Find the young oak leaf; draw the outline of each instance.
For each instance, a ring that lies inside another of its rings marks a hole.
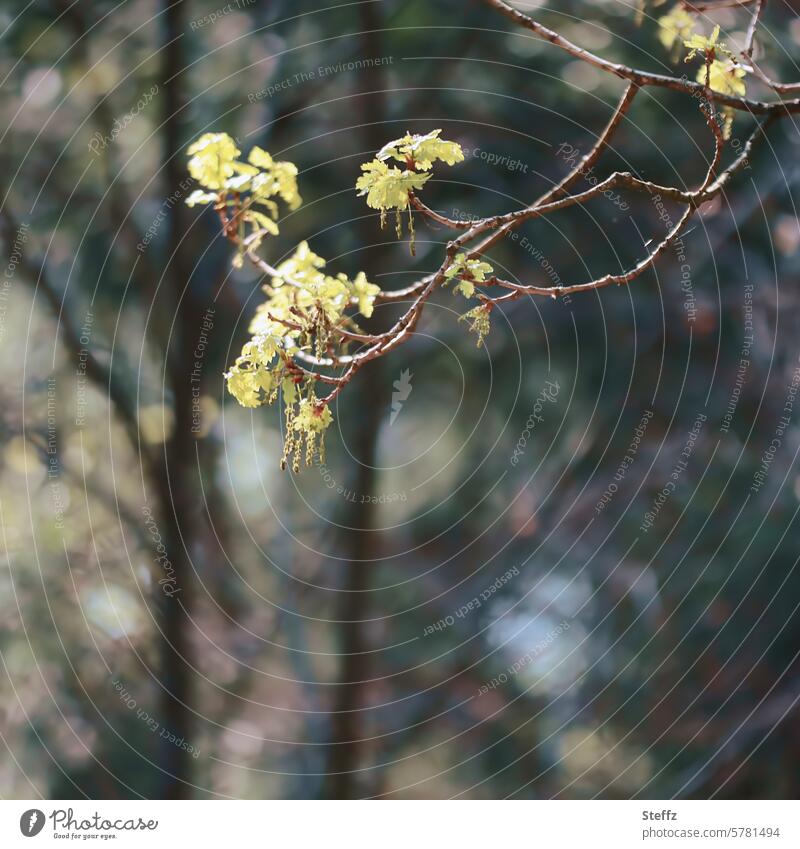
[[[470,279],[461,279],[453,289],[453,294],[461,294],[466,298],[473,298],[475,291],[475,285]]]
[[[202,203],[221,203],[234,211],[241,228],[241,239],[247,238],[249,250],[256,250],[265,234],[275,235],[279,232],[277,222],[279,208],[275,198],[280,198],[292,209],[296,209],[302,202],[297,185],[297,167],[291,162],[275,161],[269,153],[258,147],[252,149],[246,163],[237,159],[240,152],[233,139],[225,133],[206,133],[190,146],[187,152],[190,157],[188,167],[191,175],[208,191],[196,190],[185,200],[189,207]],[[243,260],[242,246],[233,261],[235,267],[241,267]],[[246,230],[248,224],[251,232],[248,237]]]
[[[443,140],[439,138],[441,130],[437,129],[425,135],[407,134],[401,138],[388,143],[380,150],[376,157],[379,161],[385,161],[392,158],[404,164],[410,164],[416,170],[429,171],[435,161],[442,161],[451,166],[464,160],[463,150],[458,143]]]
[[[188,164],[188,169],[191,175],[205,188],[213,190],[219,190],[223,188],[226,180],[234,175],[234,162],[240,153],[232,138],[227,133],[205,133],[189,147],[187,153],[191,157]]]
[[[324,268],[326,264],[325,259],[313,252],[309,247],[308,243],[304,239],[297,247],[293,255],[277,266],[279,276],[273,278],[274,285],[282,285],[285,279],[290,278],[301,283],[315,281],[320,274],[320,269]]]
[[[369,207],[383,211],[390,209],[405,210],[409,204],[409,192],[420,190],[432,175],[416,173],[412,171],[402,171],[395,167],[390,168],[385,162],[376,159],[361,166],[363,173],[355,184],[360,196],[366,195],[366,202]]]
[[[186,198],[185,202],[187,206],[192,207],[198,204],[203,204],[212,202],[216,202],[218,197],[217,193],[211,192],[205,192],[199,189],[194,191]]]
[[[415,253],[413,216],[410,204],[410,192],[420,190],[431,175],[430,170],[435,161],[443,161],[451,165],[464,159],[463,152],[458,144],[440,139],[441,130],[435,130],[425,135],[408,134],[385,145],[378,153],[375,159],[361,166],[363,173],[355,184],[360,197],[366,195],[368,207],[380,210],[381,227],[385,226],[387,210],[394,209],[396,213],[396,230],[398,238],[402,237],[401,211],[408,209],[411,254]],[[405,171],[387,164],[391,158],[405,165]]]
[[[260,391],[261,384],[257,370],[236,365],[225,374],[227,389],[240,405],[247,408],[256,408],[263,403]]]
[[[359,311],[365,318],[369,318],[373,314],[375,297],[381,292],[380,287],[368,281],[364,272],[359,272],[351,284],[351,297],[357,302]]]
[[[688,61],[700,53],[705,58],[705,63],[698,71],[696,79],[702,84],[719,93],[735,96],[746,96],[746,86],[744,82],[746,70],[737,64],[732,53],[725,43],[719,41],[720,27],[716,25],[711,36],[707,38],[696,33],[684,41],[685,46],[691,49],[685,60]],[[726,106],[722,108],[723,120],[723,138],[730,138],[735,112],[731,107]]]
[[[746,86],[744,82],[746,71],[740,66],[729,60],[723,60],[714,59],[708,69],[709,86],[713,90],[725,94],[744,96],[746,92]],[[706,68],[702,67],[699,71],[697,77],[699,82],[705,83],[706,77]]]
[[[348,308],[357,305],[362,314],[369,317],[381,288],[369,282],[362,271],[351,281],[345,274],[329,275],[325,273],[326,261],[310,249],[306,241],[299,244],[293,254],[278,266],[270,282],[263,287],[267,297],[257,308],[249,328],[252,337],[242,348],[241,355],[226,376],[229,391],[244,406],[251,407],[276,401],[278,387],[282,387],[284,401],[292,410],[299,401],[298,390],[286,364],[298,351],[313,348],[318,356],[324,355],[328,343],[339,327],[354,327],[353,318],[345,313]],[[291,435],[287,437],[289,454],[294,443]],[[314,409],[318,411],[322,409],[316,401]],[[305,445],[311,444],[306,433]],[[318,424],[315,418],[308,427]],[[320,413],[326,421],[328,414]]]
[[[687,62],[691,60],[699,53],[712,60],[721,55],[733,60],[733,54],[724,42],[719,42],[720,28],[717,24],[709,38],[698,33],[694,33],[684,41],[684,45],[690,50],[686,58]]]
[[[279,231],[278,225],[271,217],[259,211],[250,208],[247,212],[243,213],[243,218],[248,221],[252,222],[260,228],[265,230],[272,235],[277,235]]]
[[[680,6],[676,6],[667,14],[658,19],[659,30],[659,39],[666,49],[670,50],[677,44],[681,43],[692,36],[695,22],[694,17]]]
[[[445,273],[445,277],[448,281],[458,277],[460,282],[454,287],[454,294],[458,292],[468,298],[473,297],[475,290],[475,283],[482,283],[495,272],[493,268],[488,262],[475,259],[467,259],[466,253],[458,253]]]
[[[710,89],[725,94],[737,96],[746,96],[746,86],[743,80],[746,75],[745,70],[730,60],[720,60],[714,59],[709,66],[700,68],[696,79],[705,85],[707,80]],[[724,139],[730,138],[736,111],[731,107],[725,105],[722,109],[723,122],[722,127]]]

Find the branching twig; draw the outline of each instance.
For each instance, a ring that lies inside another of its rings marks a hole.
[[[800,113],[800,99],[772,102],[764,102],[714,91],[708,91],[702,83],[692,81],[685,77],[681,78],[647,72],[604,59],[578,46],[501,0],[483,0],[488,4],[516,23],[532,31],[574,57],[602,70],[632,82],[641,87],[649,86],[666,88],[698,96],[709,97],[719,104],[754,114],[769,114],[774,112],[789,113]]]

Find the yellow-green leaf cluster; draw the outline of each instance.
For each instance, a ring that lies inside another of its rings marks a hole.
[[[413,134],[406,134],[401,138],[388,143],[377,153],[376,160],[385,161],[393,158],[414,170],[423,171],[429,171],[435,161],[442,161],[451,166],[464,160],[463,150],[458,143],[448,141],[440,139],[441,129],[436,129],[425,135]]]
[[[325,273],[326,261],[310,249],[306,241],[299,244],[293,255],[277,266],[271,283],[263,287],[268,299],[259,306],[251,327],[251,332],[265,332],[267,327],[271,333],[277,319],[311,326],[320,311],[328,324],[335,325],[346,319],[345,312],[352,307],[357,307],[357,311],[367,318],[372,315],[375,299],[381,288],[369,282],[363,272],[359,272],[352,281],[342,272],[332,276]],[[284,334],[297,335],[301,331],[293,331],[284,324]]]
[[[206,133],[190,146],[187,152],[190,157],[188,168],[190,173],[198,183],[210,190],[218,191],[224,188],[226,183],[235,173],[234,163],[241,152],[231,137],[225,133]]]
[[[740,66],[729,60],[715,60],[710,63],[708,70],[709,87],[713,90],[725,94],[737,96],[743,96],[747,93],[744,81],[747,72]],[[705,83],[706,77],[706,68],[704,67],[699,70],[697,77],[698,81]]]
[[[468,259],[466,253],[458,253],[445,273],[446,280],[459,279],[459,283],[454,288],[454,293],[458,292],[469,298],[474,295],[475,283],[483,283],[494,273],[494,269],[489,263],[476,259]]]
[[[692,36],[695,20],[693,16],[680,6],[676,6],[667,14],[658,19],[659,29],[659,39],[668,51]]]
[[[185,202],[190,206],[206,202],[220,204],[233,216],[240,231],[240,252],[234,264],[241,265],[241,253],[246,242],[249,250],[256,250],[265,234],[277,235],[279,208],[276,199],[280,198],[291,209],[296,209],[302,203],[297,184],[297,169],[294,163],[274,160],[268,152],[256,146],[251,150],[246,163],[238,159],[241,152],[232,138],[227,133],[206,133],[190,146],[187,152],[190,157],[188,164],[189,172],[203,188],[192,193]]]
[[[318,358],[327,356],[331,347],[339,354],[348,342],[338,331],[359,329],[352,316],[355,311],[367,317],[372,314],[379,289],[361,271],[352,280],[342,273],[333,276],[325,273],[326,261],[302,242],[291,256],[276,267],[269,283],[263,287],[266,298],[257,308],[249,327],[251,338],[244,346],[233,367],[225,374],[228,390],[242,406],[251,407],[274,403],[281,390],[287,417],[283,463],[294,453],[293,467],[297,469],[299,452],[304,446],[308,463],[316,452],[325,451],[322,437],[333,418],[324,401],[319,401],[314,394],[314,381],[294,365],[293,359],[300,351],[309,352]]]
[[[698,71],[697,80],[703,84],[707,84],[714,91],[735,96],[745,96],[746,90],[744,79],[746,75],[745,69],[728,59],[721,60],[715,59],[707,67],[703,67]],[[724,106],[722,110],[723,121],[722,128],[724,139],[730,139],[735,113],[732,107]]]
[[[409,193],[420,191],[430,177],[430,171],[435,161],[444,161],[448,166],[464,160],[462,148],[457,143],[439,139],[441,130],[435,130],[425,135],[407,134],[401,138],[390,142],[381,149],[373,160],[361,166],[362,174],[355,183],[359,196],[366,196],[367,205],[381,212],[381,226],[385,225],[386,212],[392,209],[396,210],[398,239],[402,234],[400,212],[409,208],[409,228],[413,237],[413,220],[411,216]],[[402,168],[392,164],[391,159],[402,164]]]
[[[708,58],[712,60],[721,56],[733,59],[733,54],[724,42],[719,41],[720,29],[719,24],[713,28],[712,35],[708,37],[698,33],[694,33],[684,40],[684,44],[690,51],[686,57],[686,61],[692,60],[697,54],[701,54],[704,58]]]
[[[732,53],[725,43],[719,41],[720,27],[716,25],[710,37],[694,34],[683,42],[690,51],[686,58],[687,62],[700,53],[705,60],[704,65],[699,68],[696,79],[714,91],[731,96],[746,96],[746,85],[744,81],[746,74],[745,69],[736,62]],[[730,138],[735,112],[731,107],[726,106],[722,108],[723,122],[722,128],[724,138]]]
[[[358,310],[364,317],[369,318],[373,314],[375,297],[380,293],[380,287],[368,281],[364,272],[359,272],[350,285],[351,287],[351,296],[356,302],[358,306]]]
[[[285,350],[284,340],[279,336],[266,335],[255,335],[243,347],[240,355],[236,360],[234,366],[225,375],[228,390],[242,406],[252,408],[260,406],[265,403],[272,403],[276,397],[283,371],[283,363],[278,355],[278,350]]]
[[[360,196],[367,196],[367,206],[384,212],[389,209],[405,210],[409,204],[409,192],[420,190],[431,175],[387,166],[385,162],[376,159],[361,166],[362,176],[357,180],[356,187]]]

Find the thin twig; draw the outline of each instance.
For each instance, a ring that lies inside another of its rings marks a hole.
[[[773,112],[792,113],[800,112],[800,99],[772,102],[766,102],[725,94],[715,91],[706,92],[706,87],[701,83],[687,79],[647,72],[607,60],[578,46],[501,0],[485,0],[483,1],[516,23],[532,31],[574,57],[622,79],[626,79],[640,86],[662,87],[695,95],[702,94],[723,105],[754,114],[769,114]]]

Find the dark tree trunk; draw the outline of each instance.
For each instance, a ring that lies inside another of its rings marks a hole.
[[[194,458],[190,379],[194,346],[192,332],[199,333],[199,322],[189,288],[191,261],[185,240],[186,226],[185,208],[180,199],[171,208],[168,220],[167,250],[168,262],[163,283],[164,299],[175,319],[170,331],[171,337],[165,340],[167,381],[172,391],[174,430],[165,445],[163,475],[159,483],[160,512],[165,522],[164,536],[177,591],[171,598],[165,594],[161,600],[161,679],[163,728],[189,744],[193,742],[190,622],[194,581],[191,551],[196,513],[193,494]],[[162,50],[163,72],[162,88],[164,131],[163,168],[165,198],[176,193],[185,174],[184,139],[181,133],[181,114],[184,104],[182,90],[184,61],[181,36],[184,28],[183,3],[166,0],[163,4],[163,46]],[[161,739],[162,798],[177,799],[189,796],[192,759],[181,747]]]
[[[334,692],[330,742],[323,793],[328,799],[353,799],[367,794],[356,770],[360,767],[361,740],[364,736],[364,682],[371,674],[363,622],[368,617],[371,560],[375,555],[373,524],[376,505],[349,501],[343,524],[358,529],[349,532],[346,547],[348,562],[345,568],[342,598],[337,618],[341,621],[339,639],[341,658],[339,680]],[[359,412],[354,454],[359,464],[354,475],[353,492],[370,495],[377,491],[376,444],[385,408],[378,402],[385,394],[382,363],[377,360],[369,364],[348,388]],[[359,76],[360,90],[356,101],[362,111],[362,133],[364,149],[376,151],[384,144],[382,121],[386,119],[385,78],[377,67],[374,74]],[[382,20],[379,4],[369,3],[359,7],[359,23],[364,55],[383,55],[380,31]],[[368,248],[376,241],[375,219],[362,218],[362,242],[365,249],[360,266],[372,280],[376,271],[375,253]]]
[[[332,799],[351,799],[360,797],[358,775],[354,771],[359,767],[360,741],[363,737],[364,682],[371,673],[365,638],[363,620],[368,618],[371,559],[375,555],[372,530],[375,505],[357,501],[348,503],[344,524],[357,529],[349,532],[346,548],[348,561],[345,567],[342,587],[343,593],[337,617],[340,621],[338,647],[341,663],[338,682],[334,690],[329,752],[326,767],[325,797]],[[376,440],[383,412],[376,400],[382,396],[381,366],[375,361],[359,375],[359,385],[353,400],[360,410],[358,431],[354,436],[354,453],[360,462],[353,479],[352,492],[370,494],[376,491]]]

